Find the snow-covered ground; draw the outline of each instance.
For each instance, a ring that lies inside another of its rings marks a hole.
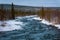
[[[36,20],[40,20],[41,22],[42,23],[48,25],[54,25],[54,26],[59,28],[57,29],[60,29],[60,25],[58,24],[53,24],[43,19],[39,19],[41,18],[36,15],[32,15],[30,16],[26,16],[20,17],[16,17],[16,19],[14,20],[2,21],[4,22],[0,21],[0,31],[7,31],[18,30],[22,30],[23,29],[22,25],[23,26],[26,24],[28,24],[21,21],[17,21],[17,20],[21,20],[22,18],[29,18],[26,20],[32,20],[32,19]],[[25,19],[23,19],[23,20],[24,20]]]
[[[0,31],[10,31],[19,29],[23,29],[22,28],[21,26],[17,26],[17,24],[23,25],[23,23],[21,22],[15,22],[15,20],[11,20],[7,21],[1,22],[0,27]],[[3,25],[4,25],[4,26],[3,27]]]

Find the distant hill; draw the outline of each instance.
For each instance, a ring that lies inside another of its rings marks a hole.
[[[39,10],[40,8],[41,7],[36,7],[28,6],[16,5],[14,5],[14,9],[17,10],[22,10],[23,11],[28,10],[26,11],[30,10],[34,11],[32,10],[36,11],[34,10]],[[0,9],[1,7],[1,5],[3,5],[4,10],[5,9],[9,9],[7,10],[11,9],[11,4],[5,4],[0,4]]]
[[[29,6],[18,5],[14,5],[14,9],[19,11],[19,10],[23,11],[27,11],[31,10],[32,11],[36,11],[41,9],[41,7],[37,7]],[[9,11],[11,8],[11,4],[5,4],[0,4],[0,9],[1,7],[1,5],[5,6],[4,7],[4,9],[8,9]],[[60,7],[44,7],[44,9],[60,9]]]

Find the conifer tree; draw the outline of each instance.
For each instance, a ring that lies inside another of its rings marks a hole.
[[[44,13],[44,9],[43,6],[41,11],[43,12],[41,13],[42,19],[43,19],[45,15]]]
[[[14,6],[12,2],[11,9],[11,19],[15,19],[15,17]]]
[[[39,9],[38,15],[41,16],[39,17],[43,19],[45,17],[44,8],[42,7],[40,11]]]
[[[3,4],[1,4],[1,20],[4,20],[4,16],[3,9]]]

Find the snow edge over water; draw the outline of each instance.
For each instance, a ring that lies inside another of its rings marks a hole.
[[[4,22],[0,21],[0,30],[1,31],[7,31],[18,30],[22,30],[23,28],[22,29],[21,25],[26,25],[22,23],[24,22],[19,21],[21,22],[17,22],[14,20],[9,20],[7,21],[2,21]],[[30,16],[23,16],[25,17],[29,17],[27,18],[32,17],[34,18],[32,19],[38,20],[42,20],[41,23],[48,25],[55,25],[53,26],[58,27],[59,30],[60,28],[60,24],[56,24],[50,23],[51,22],[44,20],[46,19],[42,19],[36,15],[32,15]],[[1,25],[4,24],[6,25],[3,27]],[[19,24],[20,26],[16,26],[16,24]],[[19,18],[23,18],[21,17],[16,17]]]

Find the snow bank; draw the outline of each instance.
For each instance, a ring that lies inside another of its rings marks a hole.
[[[0,31],[7,31],[18,30],[22,30],[23,29],[22,26],[26,25],[22,22],[20,21],[18,21],[20,22],[16,21],[16,18],[15,20],[11,20],[5,21],[0,21]],[[30,15],[32,16],[27,16],[19,17],[15,17],[18,19],[22,19],[23,17],[28,18],[33,17],[33,18],[37,16],[38,15]]]
[[[51,22],[47,21],[44,19],[37,18],[40,20],[42,20],[41,23],[48,25],[52,25],[58,28],[59,30],[60,28],[60,24],[54,24]],[[36,18],[35,17],[35,19],[36,19]]]
[[[59,27],[57,28],[60,29],[60,24],[55,24],[55,27]]]
[[[0,31],[7,31],[18,30],[22,30],[23,29],[22,26],[26,25],[24,23],[20,21],[16,21],[16,18],[15,20],[11,20],[5,21],[1,22],[3,21],[0,21]],[[47,25],[53,25],[57,27],[59,28],[57,29],[60,29],[60,25],[54,24],[53,24],[49,22],[44,19],[42,19],[36,15],[33,15],[29,16],[19,17],[15,17],[19,19],[19,20],[23,18],[28,18],[28,20],[32,20],[33,19],[37,20],[41,20],[41,23],[43,23]],[[4,25],[3,26],[3,24],[4,24]]]
[[[0,22],[0,31],[10,31],[19,29],[23,29],[21,26],[22,24],[23,26],[23,22],[15,22],[15,20],[10,20],[8,21]],[[20,26],[18,26],[16,25],[19,24]],[[6,26],[1,26],[4,25]]]
[[[41,23],[48,25],[52,25],[58,28],[59,30],[60,28],[60,24],[54,24],[50,22],[45,20],[46,19],[41,19],[41,18],[35,15],[36,16],[32,19],[38,20],[42,20]]]

